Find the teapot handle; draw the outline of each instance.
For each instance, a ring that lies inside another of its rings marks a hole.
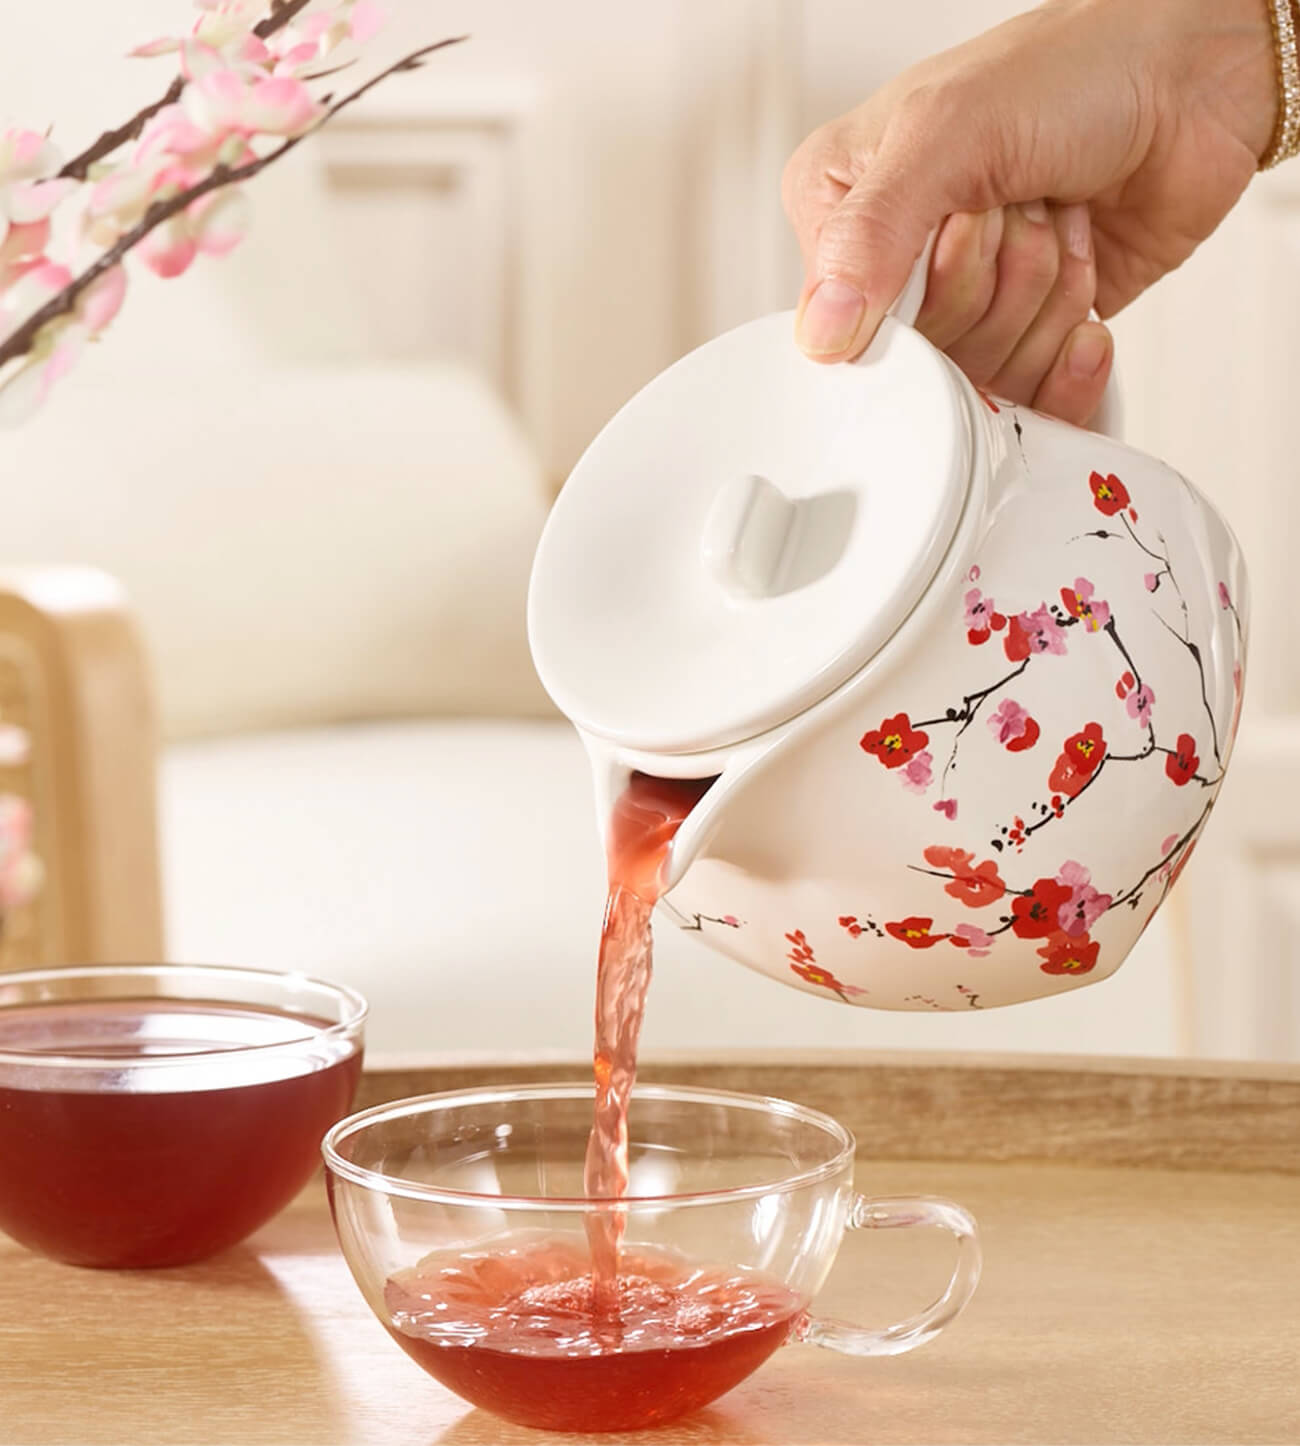
[[[907,326],[913,326],[920,312],[927,286],[929,268],[938,232],[936,228],[930,235],[902,290],[889,310],[890,314]],[[1112,362],[1112,369],[1097,412],[1089,425],[1089,429],[1118,441],[1123,441],[1123,411],[1116,366]],[[1091,312],[1092,319],[1096,319],[1096,312]]]

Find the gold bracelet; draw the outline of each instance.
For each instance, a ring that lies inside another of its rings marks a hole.
[[[1274,42],[1278,89],[1278,111],[1274,132],[1267,150],[1259,162],[1259,170],[1268,169],[1297,154],[1300,149],[1300,64],[1297,59],[1297,29],[1292,0],[1267,0]]]

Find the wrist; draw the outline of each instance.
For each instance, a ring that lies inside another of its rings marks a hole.
[[[1170,12],[1166,21],[1174,28],[1175,82],[1179,93],[1198,102],[1215,116],[1258,161],[1270,147],[1280,113],[1281,95],[1271,15],[1272,0],[1159,0],[1151,9]]]

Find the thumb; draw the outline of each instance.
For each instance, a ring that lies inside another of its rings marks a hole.
[[[796,318],[796,340],[805,353],[816,361],[835,362],[855,358],[867,347],[888,310],[900,294],[929,237],[950,212],[964,208],[945,179],[952,174],[952,157],[935,155],[928,146],[910,147],[906,159],[878,151],[861,177],[823,221],[813,248]]]

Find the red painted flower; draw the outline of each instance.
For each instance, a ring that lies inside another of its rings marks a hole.
[[[1089,483],[1094,499],[1094,504],[1099,511],[1107,516],[1113,516],[1130,505],[1130,497],[1125,486],[1114,473],[1104,476],[1094,470],[1090,475]]]
[[[856,986],[850,985],[838,980],[832,972],[814,963],[792,962],[790,967],[797,976],[812,984],[832,990],[843,999],[864,994],[868,991]]]
[[[947,938],[947,934],[932,934],[933,918],[910,916],[900,921],[886,923],[885,928],[889,934],[916,949],[929,948]]]
[[[986,860],[974,866],[974,855],[968,851],[940,846],[932,846],[924,850],[924,857],[934,868],[951,870],[954,878],[944,886],[946,893],[971,907],[981,907],[994,903],[1004,895],[1007,886],[998,873],[995,860]]]
[[[1087,934],[1074,938],[1062,933],[1049,939],[1047,943],[1036,952],[1045,961],[1039,966],[1043,972],[1056,975],[1081,974],[1089,972],[1096,966],[1100,944],[1090,940]]]
[[[1105,755],[1106,745],[1101,725],[1090,721],[1082,731],[1068,737],[1049,777],[1049,788],[1071,798],[1079,793],[1100,765]]]
[[[1174,784],[1181,787],[1187,784],[1195,775],[1200,763],[1200,759],[1196,752],[1196,744],[1192,735],[1183,733],[1178,736],[1176,748],[1166,758],[1165,770],[1167,775]]]
[[[1052,878],[1041,878],[1036,881],[1029,896],[1016,896],[1012,901],[1013,933],[1022,938],[1046,938],[1061,932],[1059,918],[1062,906],[1071,902],[1072,889]]]
[[[878,729],[866,732],[860,741],[861,748],[877,757],[887,768],[893,769],[902,766],[924,749],[929,741],[929,735],[923,730],[913,729],[907,713],[902,712],[883,721]]]

